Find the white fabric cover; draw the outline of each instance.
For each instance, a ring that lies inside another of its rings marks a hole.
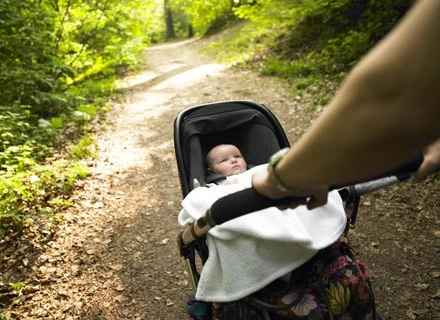
[[[338,239],[346,227],[346,218],[341,199],[337,191],[329,193],[328,201],[326,205],[310,211],[304,206],[282,211],[274,207],[265,209],[227,222],[210,230],[207,235],[207,242],[209,253],[209,257],[202,269],[199,283],[195,298],[202,301],[227,302],[240,299],[264,287],[274,280],[297,268],[317,253],[317,251],[330,245]],[[179,225],[184,226],[201,217],[214,202],[224,196],[251,186],[251,177],[254,171],[268,165],[266,164],[251,169],[241,174],[229,177],[223,185],[217,185],[209,188],[201,187],[192,190],[182,202],[182,209],[178,217]]]

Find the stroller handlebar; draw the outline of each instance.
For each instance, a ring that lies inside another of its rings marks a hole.
[[[238,217],[273,206],[281,206],[303,198],[291,197],[275,200],[264,196],[259,193],[253,188],[249,188],[238,192],[228,195],[217,200],[205,214],[204,216],[196,221],[182,232],[181,236],[183,244],[188,244],[207,232],[213,227]],[[329,191],[338,189],[343,198],[351,192],[356,192],[359,196],[391,185],[407,179],[411,176],[411,173],[417,171],[423,160],[423,155],[420,155],[410,161],[386,173],[363,182],[358,182],[342,185],[329,186]],[[355,187],[348,189],[347,185]]]
[[[253,188],[249,188],[221,198],[214,203],[209,211],[213,222],[217,225],[251,212],[274,206],[278,206],[291,203],[302,198],[291,197],[275,200],[264,196],[259,193]],[[351,183],[348,185],[354,185],[357,191],[362,194],[368,193],[409,178],[411,173],[417,170],[423,161],[423,156],[420,155],[410,161],[396,168],[381,175],[368,180],[367,182]],[[347,183],[343,185],[334,185],[329,187],[329,191],[346,187]]]

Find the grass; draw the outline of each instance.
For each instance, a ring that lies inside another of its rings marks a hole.
[[[273,32],[270,30],[264,29],[251,22],[241,22],[230,28],[211,38],[211,41],[204,47],[204,52],[224,63],[227,63],[235,65],[248,62],[250,59],[254,59],[256,56],[260,57],[264,56],[268,43],[269,39],[273,38]]]
[[[205,53],[215,58],[224,63],[228,63],[235,66],[256,70],[263,76],[271,76],[281,78],[289,83],[299,95],[306,94],[306,93],[312,97],[311,105],[308,107],[312,110],[320,106],[326,105],[330,100],[334,94],[337,86],[341,81],[346,73],[338,73],[334,74],[323,71],[328,67],[324,62],[312,54],[306,57],[293,59],[286,57],[280,56],[274,53],[277,45],[277,35],[284,31],[281,29],[273,30],[262,27],[252,22],[241,22],[233,27],[220,33],[213,37],[203,49]]]

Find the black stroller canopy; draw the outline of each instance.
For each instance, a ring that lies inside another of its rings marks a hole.
[[[183,195],[186,196],[194,187],[194,178],[202,185],[205,185],[206,165],[206,154],[215,146],[219,144],[232,144],[237,146],[241,151],[248,165],[259,165],[267,162],[270,156],[281,148],[289,146],[286,136],[275,116],[263,105],[248,101],[227,101],[193,107],[182,111],[176,119],[174,129],[174,137],[175,149]]]

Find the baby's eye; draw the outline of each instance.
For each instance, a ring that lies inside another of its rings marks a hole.
[[[220,162],[223,163],[221,162],[226,162],[227,160],[225,157],[223,160],[222,158]]]

